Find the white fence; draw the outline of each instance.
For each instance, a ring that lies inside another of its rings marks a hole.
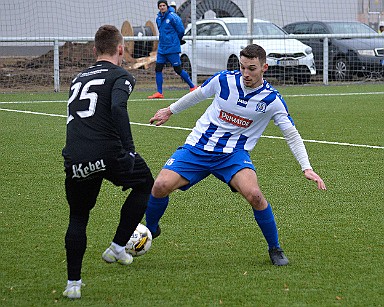
[[[214,39],[218,41],[239,40],[245,40],[249,41],[261,39],[268,39],[272,40],[277,39],[282,39],[286,40],[293,39],[309,39],[314,38],[323,40],[323,68],[317,70],[322,70],[322,83],[326,86],[329,82],[329,70],[330,70],[328,57],[329,53],[329,40],[333,38],[378,38],[377,34],[368,34],[364,35],[360,34],[351,34],[347,35],[337,34],[329,35],[319,34],[303,34],[299,35],[286,35],[282,36],[270,35],[252,35],[224,37],[220,36]],[[93,37],[20,37],[0,37],[0,42],[9,43],[49,43],[53,48],[53,62],[52,64],[53,70],[45,73],[53,75],[53,87],[56,92],[60,91],[60,54],[59,49],[64,43],[69,42],[85,43],[93,41]],[[125,42],[154,42],[158,40],[158,36],[150,36],[144,37],[131,36],[129,37],[125,37]],[[184,40],[191,40],[192,42],[208,40],[212,40],[212,36],[185,36]],[[195,61],[192,61],[192,78],[194,82],[198,84],[195,63]],[[198,56],[198,52],[193,49],[192,54]],[[196,44],[192,43],[192,48],[196,48]],[[152,54],[152,63],[154,58]],[[383,70],[384,68],[384,60],[383,62]],[[149,73],[153,72],[147,67],[150,71]],[[383,80],[382,75],[380,80]]]

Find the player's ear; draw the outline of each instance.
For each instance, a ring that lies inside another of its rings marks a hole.
[[[264,65],[263,63],[262,71],[265,72],[268,70],[268,65],[266,62]]]
[[[119,45],[118,48],[118,52],[119,56],[122,56],[124,53],[124,46],[123,45]]]

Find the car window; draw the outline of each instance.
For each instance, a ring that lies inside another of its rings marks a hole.
[[[212,24],[206,23],[201,23],[203,24],[198,24],[197,27],[197,36],[209,36],[210,34],[210,25]]]
[[[280,28],[274,24],[272,23],[257,23],[255,24],[254,25],[254,29],[256,28],[260,28],[261,34],[264,35],[281,35],[286,33]]]
[[[224,28],[221,24],[215,23],[201,23],[196,26],[197,34],[199,36],[212,36],[223,35],[227,35],[227,34]],[[192,29],[190,29],[186,32],[185,36],[191,36],[192,34]]]
[[[222,25],[221,25],[217,23],[212,23],[210,29],[210,34],[208,34],[214,36],[221,35],[227,35],[225,30]]]
[[[314,34],[326,34],[327,32],[327,30],[325,26],[321,24],[316,23],[314,24],[313,25],[311,33]]]
[[[356,22],[331,22],[327,24],[331,30],[332,33],[337,34],[357,34],[362,33],[360,34],[367,33],[374,33],[375,31],[366,25],[362,23]]]
[[[291,33],[296,34],[309,34],[311,30],[311,24],[296,24],[291,31]]]
[[[257,22],[259,23],[254,23],[253,31],[252,35],[280,35],[285,34],[285,32],[273,23],[261,22]],[[231,35],[246,35],[247,33],[247,24],[245,23],[228,23],[227,26],[229,31]]]
[[[247,25],[243,23],[230,23],[226,24],[229,31],[231,35],[246,35],[247,33]]]

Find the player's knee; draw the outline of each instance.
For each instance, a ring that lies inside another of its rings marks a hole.
[[[173,66],[174,71],[179,75],[182,73],[182,69],[180,65],[178,66]]]
[[[163,180],[155,180],[154,184],[153,185],[151,194],[155,197],[158,198],[162,198],[167,196],[172,192],[172,188],[167,184],[167,181]]]
[[[165,64],[160,63],[156,63],[155,70],[155,72],[162,72],[164,65]]]
[[[254,209],[259,210],[263,210],[265,206],[267,203],[264,197],[259,188],[255,188],[250,190],[244,196]]]

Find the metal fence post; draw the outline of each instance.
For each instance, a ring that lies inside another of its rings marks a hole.
[[[254,0],[248,0],[248,4],[247,8],[248,12],[248,18],[247,31],[247,35],[252,36],[253,34],[253,28],[254,10]],[[252,44],[253,43],[253,39],[251,38],[249,39],[248,40],[248,45]]]
[[[56,40],[54,42],[54,91],[56,92],[60,92],[60,77],[59,58],[59,42],[60,41]]]
[[[323,83],[324,85],[328,85],[329,79],[328,80],[329,62],[329,50],[328,37],[324,37],[323,44]]]
[[[191,30],[192,38],[192,68],[191,66],[192,72],[192,80],[193,84],[197,85],[197,72],[196,67],[197,69],[196,60],[196,38],[197,34],[196,25],[196,0],[191,0],[191,16],[192,32]]]

